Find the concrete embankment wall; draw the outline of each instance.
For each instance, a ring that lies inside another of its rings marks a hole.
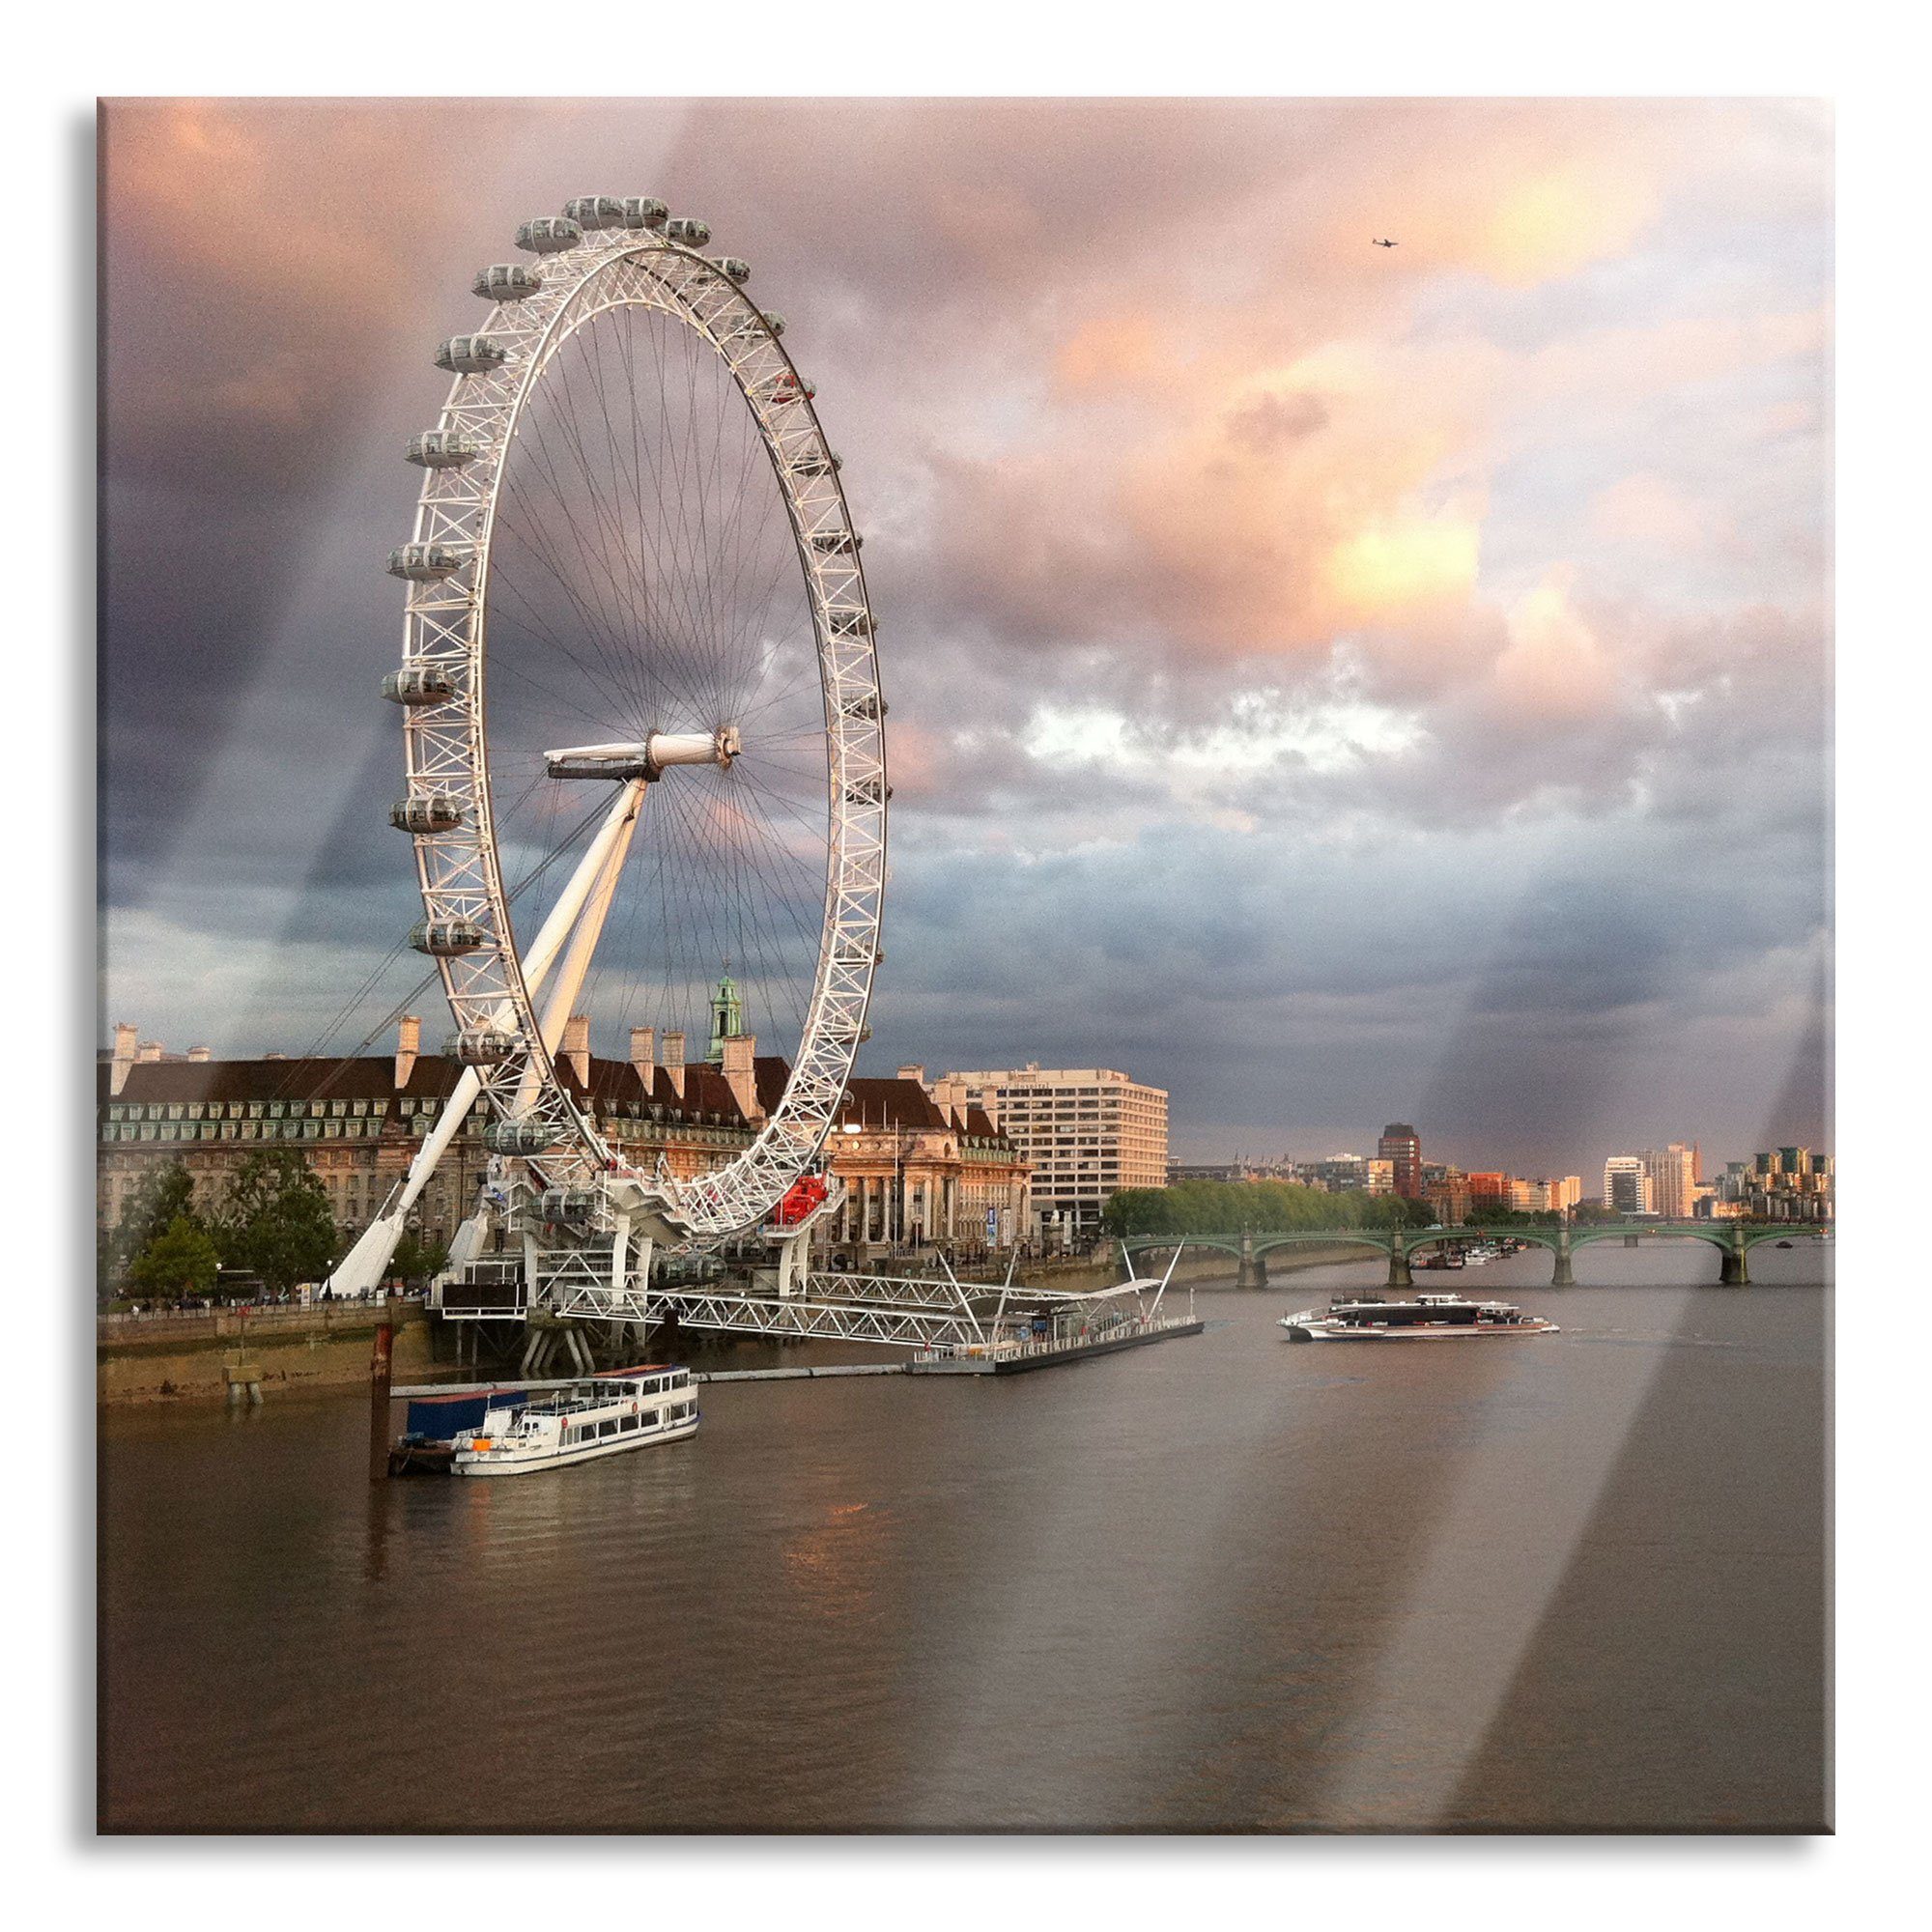
[[[101,1319],[98,1328],[97,1398],[105,1404],[225,1400],[224,1367],[245,1351],[248,1362],[260,1365],[263,1394],[366,1387],[381,1304],[330,1304],[313,1308],[266,1310],[243,1317],[229,1309],[198,1315]],[[432,1366],[431,1326],[420,1304],[407,1303],[396,1309],[393,1361],[396,1380],[419,1379]]]
[[[346,1303],[257,1311],[244,1317],[233,1310],[216,1310],[196,1316],[103,1317],[98,1324],[98,1399],[105,1404],[225,1400],[224,1368],[245,1349],[249,1360],[260,1365],[263,1393],[339,1390],[365,1387],[380,1305]],[[432,1325],[420,1304],[405,1303],[397,1308],[392,1370],[398,1382],[433,1378]],[[1019,1277],[1023,1285],[1080,1290],[1108,1286],[1122,1279],[1118,1256],[1095,1264],[1045,1264]],[[1265,1259],[1271,1281],[1299,1268],[1381,1258],[1361,1246],[1309,1246],[1272,1251]],[[1172,1279],[1173,1284],[1232,1279],[1237,1263],[1232,1254],[1185,1250]]]

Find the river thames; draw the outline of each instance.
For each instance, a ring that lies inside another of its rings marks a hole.
[[[1561,1335],[1449,1348],[1292,1347],[1275,1318],[1380,1277],[1379,1263],[1285,1273],[1263,1294],[1201,1288],[1202,1336],[1013,1379],[873,1378],[706,1386],[695,1439],[519,1482],[366,1482],[363,1399],[289,1399],[257,1411],[110,1410],[100,1428],[100,1825],[107,1831],[1809,1831],[1827,1825],[1829,1250],[1756,1248],[1751,1290],[1715,1288],[1707,1248],[1583,1249],[1577,1289],[1550,1290],[1547,1253],[1417,1283],[1508,1297],[1561,1323]],[[779,1350],[753,1344],[689,1357],[696,1367],[765,1365]]]

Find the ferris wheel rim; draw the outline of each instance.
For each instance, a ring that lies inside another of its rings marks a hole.
[[[480,1013],[509,1021],[515,1049],[476,1071],[496,1126],[529,1129],[527,1158],[543,1178],[581,1179],[620,1166],[609,1143],[564,1084],[543,1034],[511,923],[497,835],[487,707],[488,630],[494,547],[514,438],[542,381],[567,343],[611,308],[654,308],[707,345],[730,378],[771,462],[807,598],[823,711],[829,810],[818,957],[786,1088],[747,1147],[724,1165],[680,1185],[655,1179],[670,1220],[694,1236],[721,1236],[756,1223],[822,1151],[866,1028],[882,919],[887,812],[883,716],[871,608],[844,488],[806,384],[768,317],[742,294],[743,274],[661,233],[588,229],[542,259],[537,293],[497,300],[482,330],[445,343],[453,381],[437,421],[438,453],[475,444],[476,454],[438,469],[425,462],[411,552],[464,551],[454,570],[411,582],[405,620],[404,672],[440,667],[457,686],[446,705],[404,708],[411,800],[438,787],[463,798],[463,822],[413,836],[425,941],[468,939],[467,918],[486,943],[434,955],[461,1040]]]

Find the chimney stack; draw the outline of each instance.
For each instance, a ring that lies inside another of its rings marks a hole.
[[[897,1068],[897,1078],[903,1081],[909,1081],[923,1086],[924,1081],[924,1068],[923,1065],[915,1064],[904,1064]]]
[[[952,1075],[934,1082],[929,1091],[931,1097],[955,1130],[965,1132],[967,1115],[966,1083]]]
[[[144,1065],[161,1062],[163,1051],[162,1043],[156,1040],[147,1040],[139,1043],[137,1050],[137,1060]]]
[[[211,1049],[205,1045],[195,1045],[188,1050],[187,1059],[190,1064],[206,1064],[212,1059]]]
[[[641,1087],[643,1098],[648,1101],[654,1097],[654,1079],[656,1057],[656,1034],[654,1028],[639,1026],[631,1028],[630,1042],[630,1061]]]
[[[725,1036],[722,1042],[722,1069],[740,1112],[748,1122],[754,1125],[762,1123],[764,1116],[757,1099],[754,1066],[755,1037],[749,1035]]]
[[[581,1088],[587,1093],[590,1083],[589,1019],[587,1014],[571,1014],[566,1021],[561,1039],[561,1055],[569,1064]]]
[[[398,1043],[394,1063],[393,1085],[399,1091],[408,1087],[419,1055],[422,1022],[420,1016],[410,1014],[402,1017],[399,1023]]]
[[[668,1030],[664,1036],[664,1066],[668,1081],[680,1105],[684,1101],[686,1087],[685,1065],[685,1033],[681,1030]]]
[[[120,1023],[115,1026],[113,1050],[110,1065],[110,1092],[118,1095],[124,1089],[130,1069],[136,1059],[138,1036],[138,1028],[130,1023]]]

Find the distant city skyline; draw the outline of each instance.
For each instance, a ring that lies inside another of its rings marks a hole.
[[[394,715],[375,695],[399,647],[399,600],[381,559],[405,531],[416,480],[400,452],[440,400],[432,344],[480,315],[469,285],[524,220],[591,187],[662,194],[752,262],[842,454],[880,624],[895,801],[884,966],[864,1065],[1110,1066],[1170,1093],[1176,1159],[1285,1141],[1316,1159],[1400,1121],[1496,1167],[1585,1174],[1691,1119],[1706,1150],[1827,1144],[1830,121],[1806,102],[1605,100],[704,102],[114,101],[103,114],[102,1020],[224,1054],[307,1047],[367,981],[333,1043],[345,1052],[411,989],[419,961],[384,962],[415,911],[408,854],[384,819],[401,769]]]

